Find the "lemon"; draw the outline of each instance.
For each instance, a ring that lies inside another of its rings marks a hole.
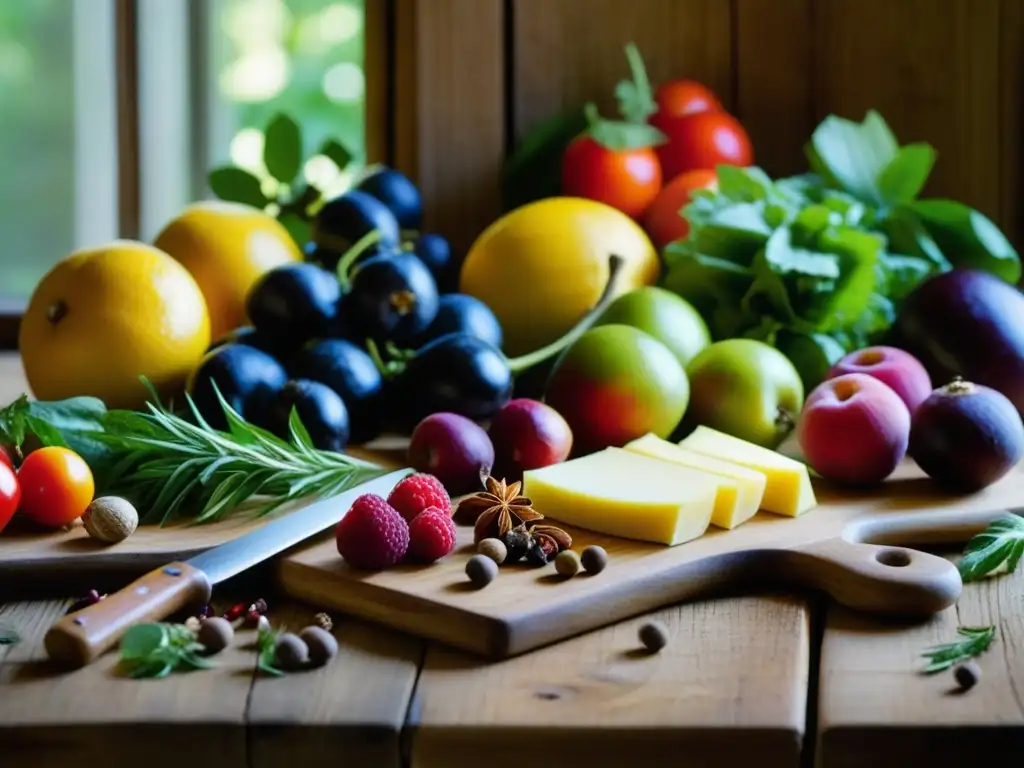
[[[167,254],[145,243],[119,240],[102,247],[78,250],[53,267],[38,284],[30,300],[19,330],[19,347],[31,392],[40,400],[56,400],[85,395],[101,398],[109,408],[138,408],[149,398],[140,376],[146,376],[163,396],[178,393],[210,344],[210,323],[202,293],[187,270]]]
[[[199,285],[210,313],[212,339],[220,339],[231,330],[248,324],[245,303],[251,287],[266,272],[275,267],[302,260],[302,254],[287,231],[276,219],[253,207],[221,201],[202,201],[188,206],[162,230],[153,243],[185,266]]]
[[[616,295],[656,282],[661,267],[656,249],[640,226],[631,218],[604,203],[580,198],[554,197],[537,201],[509,212],[489,226],[471,246],[460,272],[460,291],[483,301],[495,314],[504,332],[504,351],[511,356],[526,353],[556,340],[574,326],[596,303],[608,280],[609,257],[614,254],[625,259],[616,290]]]

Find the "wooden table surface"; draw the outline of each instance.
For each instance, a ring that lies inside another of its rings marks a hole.
[[[254,768],[292,765],[520,768],[541,763],[558,766],[748,766],[752,757],[758,768],[963,766],[971,757],[1024,754],[1024,572],[966,586],[959,605],[922,624],[886,623],[852,614],[813,595],[734,596],[668,608],[651,615],[667,623],[673,637],[667,649],[655,656],[636,653],[638,618],[495,665],[343,616],[333,616],[341,653],[325,668],[273,679],[256,674],[255,655],[243,639],[219,657],[217,669],[174,675],[164,680],[132,681],[116,673],[113,655],[79,672],[58,673],[47,664],[41,641],[46,628],[65,610],[70,599],[0,603],[0,625],[13,626],[24,638],[18,645],[0,647],[0,766],[66,766],[87,757],[107,766]],[[967,694],[954,694],[951,675],[920,675],[922,649],[954,638],[957,625],[998,625],[996,640],[980,661],[982,681]],[[274,623],[297,628],[309,623],[317,609],[267,597]],[[17,358],[0,356],[0,402],[7,403],[24,389]]]

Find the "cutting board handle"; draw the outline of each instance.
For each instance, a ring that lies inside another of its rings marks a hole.
[[[787,558],[793,576],[805,585],[825,591],[838,602],[853,609],[875,613],[923,616],[941,611],[955,603],[962,591],[962,580],[956,567],[944,558],[909,548],[854,542],[836,537],[790,549],[791,558]]]
[[[211,597],[212,587],[205,573],[182,562],[176,562],[156,569],[138,579],[125,588],[81,610],[63,617],[49,629],[43,641],[50,659],[63,665],[75,668],[85,666],[118,642],[127,630],[135,624],[161,620],[189,607],[199,607],[207,603]]]

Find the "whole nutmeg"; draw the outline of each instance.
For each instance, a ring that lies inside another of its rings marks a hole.
[[[502,564],[507,556],[507,549],[504,543],[500,539],[494,538],[486,538],[481,540],[477,547],[477,553],[492,559],[497,564]]]
[[[230,645],[234,636],[234,630],[230,622],[220,617],[210,617],[205,619],[200,623],[197,635],[198,642],[203,645],[208,653],[218,653]]]
[[[309,650],[304,640],[292,633],[282,633],[277,639],[275,649],[275,659],[277,666],[284,670],[296,670],[302,668],[309,661]]]
[[[557,573],[565,577],[571,577],[577,574],[581,567],[581,560],[579,555],[575,552],[571,550],[564,550],[557,555],[555,559],[555,568]]]
[[[338,642],[332,634],[319,626],[308,626],[300,632],[299,637],[307,645],[309,662],[313,666],[322,666],[338,653]]]
[[[113,544],[127,539],[137,529],[139,518],[136,509],[129,501],[119,497],[108,496],[94,499],[83,514],[81,519],[88,534],[93,538],[104,543]]]

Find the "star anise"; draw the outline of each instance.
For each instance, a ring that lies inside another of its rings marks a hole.
[[[572,539],[570,535],[558,527],[542,523],[527,527],[537,546],[543,550],[549,559],[553,559],[558,553],[572,547]]]
[[[522,486],[521,482],[507,483],[489,476],[485,480],[486,490],[478,492],[460,502],[457,512],[458,517],[462,519],[475,519],[474,528],[474,542],[478,543],[485,538],[501,538],[512,529],[528,522],[542,519],[544,516],[532,509],[532,500],[520,494]]]

